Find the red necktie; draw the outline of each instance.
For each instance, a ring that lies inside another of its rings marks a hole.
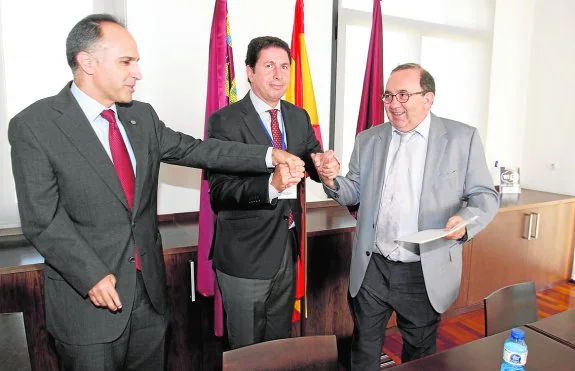
[[[124,141],[115,118],[114,111],[109,109],[102,112],[101,116],[109,122],[109,132],[108,136],[110,149],[112,156],[114,167],[125,194],[130,211],[132,210],[134,197],[135,185],[135,178],[131,161]],[[134,244],[135,261],[137,269],[141,271],[141,266],[139,254],[136,246]]]
[[[279,127],[278,114],[278,109],[272,109],[268,111],[271,117],[271,131],[274,144],[274,148],[281,149],[283,150],[283,138],[282,133]],[[292,226],[293,220],[293,213],[291,208],[288,219],[288,227]]]

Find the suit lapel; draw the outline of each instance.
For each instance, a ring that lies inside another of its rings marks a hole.
[[[112,162],[95,133],[84,113],[71,93],[68,85],[59,93],[53,105],[54,109],[62,114],[59,118],[55,120],[55,123],[69,139],[79,152],[102,179],[105,183],[127,208],[127,201]]]
[[[255,143],[268,145],[273,146],[260,118],[253,105],[251,101],[248,93],[240,102],[242,111],[241,116],[244,123],[254,138]]]
[[[432,197],[434,181],[437,177],[438,171],[447,146],[446,128],[441,119],[432,114],[431,115],[431,121],[425,167],[421,194],[420,205],[427,205],[430,197]],[[421,221],[422,212],[425,212],[424,208],[420,206],[419,218]]]
[[[141,122],[138,127],[139,117],[127,106],[116,105],[118,110],[118,115],[130,141],[130,143],[136,159],[136,180],[132,216],[136,215],[140,203],[144,182],[147,176],[149,154],[147,150],[148,144],[145,137],[142,132]]]
[[[390,143],[392,136],[392,127],[390,123],[385,123],[383,128],[376,137],[374,146],[372,168],[371,170],[373,175],[373,189],[377,191],[376,195],[376,206],[374,209],[376,212],[375,219],[379,212],[379,207],[385,180],[385,174]]]

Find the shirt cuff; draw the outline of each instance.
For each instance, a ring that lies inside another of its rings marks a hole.
[[[265,159],[267,168],[273,168],[274,166],[272,160],[272,153],[273,147],[268,147],[268,150],[267,150]]]
[[[281,194],[281,192],[279,192],[273,187],[271,183],[272,183],[273,173],[272,173],[269,178],[268,187],[269,202],[271,203],[273,199],[278,198]]]

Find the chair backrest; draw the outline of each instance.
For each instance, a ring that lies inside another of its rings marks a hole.
[[[0,369],[5,370],[14,370],[21,371],[32,370],[31,365],[28,348],[22,311],[16,313],[0,314]]]
[[[308,336],[276,340],[255,344],[229,351],[223,353],[223,371],[246,371],[275,370],[279,371],[298,370],[338,370],[337,344],[335,335],[325,336]]]
[[[536,293],[534,281],[530,281],[512,285],[496,290],[484,299],[485,327],[485,335],[487,336],[505,331],[515,327],[521,326],[538,320],[537,314]]]

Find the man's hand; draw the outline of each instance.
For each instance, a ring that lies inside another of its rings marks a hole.
[[[458,240],[464,237],[466,233],[466,227],[464,227],[457,230],[456,230],[444,237],[445,239],[454,240]],[[464,219],[460,216],[455,215],[457,216],[452,216],[447,222],[446,226],[445,227],[445,231],[447,231],[456,226],[464,222]]]
[[[312,160],[320,178],[323,183],[330,188],[335,189],[335,184],[334,180],[340,172],[340,165],[339,161],[335,157],[333,150],[329,150],[324,153],[319,153],[311,155]]]
[[[279,164],[275,168],[272,178],[271,184],[275,190],[281,193],[286,189],[294,185],[298,184],[305,174],[303,172],[301,177],[297,177],[292,176],[289,169],[287,165]]]
[[[113,274],[109,274],[96,284],[88,293],[89,298],[95,306],[109,309],[110,311],[115,312],[123,307],[118,294],[115,288],[116,283],[116,279]]]
[[[285,151],[278,149],[274,148],[272,151],[272,163],[275,167],[279,164],[287,165],[290,173],[292,177],[297,177],[302,178],[305,174],[305,163],[300,158]]]

